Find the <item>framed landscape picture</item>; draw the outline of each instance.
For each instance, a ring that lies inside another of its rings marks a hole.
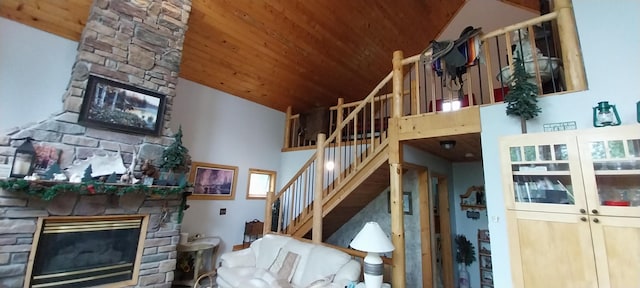
[[[90,75],[83,100],[79,117],[79,123],[89,126],[104,128],[150,135],[159,135],[161,131],[165,106],[165,96],[161,94],[129,85],[102,78],[94,75]]]
[[[194,186],[193,194],[189,197],[190,199],[211,200],[215,199],[220,200],[233,200],[235,195],[238,166],[232,166],[212,164],[201,162],[192,162],[189,180]]]

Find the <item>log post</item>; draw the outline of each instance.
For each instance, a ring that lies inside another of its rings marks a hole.
[[[315,243],[322,243],[322,231],[323,227],[322,218],[323,213],[322,208],[322,203],[324,167],[324,143],[326,139],[326,135],[323,133],[319,133],[317,136],[316,149],[316,170],[314,191],[313,208],[313,212],[312,241]]]
[[[265,213],[263,230],[263,234],[266,234],[272,231],[272,218],[273,204],[275,196],[275,195],[274,191],[268,191],[266,197],[266,202]]]
[[[292,114],[292,107],[288,105],[286,112],[285,121],[284,134],[284,138],[283,147],[284,149],[289,148],[290,148],[291,144],[291,132],[292,120],[291,122]]]
[[[393,262],[392,277],[392,287],[397,288],[404,288],[406,284],[404,221],[402,191],[402,147],[399,142],[399,120],[402,115],[403,79],[403,67],[402,63],[403,55],[402,51],[395,51],[393,54],[393,98],[392,117],[389,121],[389,154],[390,176],[390,188],[391,230],[392,242],[395,248],[392,255]]]
[[[572,4],[572,0],[554,0],[554,9],[558,14],[557,18],[558,32],[560,36],[560,42],[564,72],[565,83],[567,91],[586,90],[586,81],[580,45],[578,38]]]

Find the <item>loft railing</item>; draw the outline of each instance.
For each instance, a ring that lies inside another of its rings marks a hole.
[[[509,90],[509,78],[513,71],[514,56],[524,55],[524,65],[533,82],[538,86],[540,97],[587,89],[583,66],[572,17],[559,18],[560,14],[573,13],[564,8],[553,12],[519,23],[477,36],[471,40],[480,42],[480,52],[477,58],[465,67],[467,71],[463,76],[462,86],[453,88],[450,79],[446,78],[446,70],[435,71],[431,59],[432,51],[428,49],[425,53],[403,59],[404,82],[403,86],[402,115],[407,116],[450,112],[472,106],[487,105],[503,102]],[[293,114],[289,108],[286,116],[284,150],[313,147],[316,141],[304,136],[304,128],[300,120],[305,113]],[[339,110],[346,115],[350,112],[344,109],[357,106],[361,101],[346,104],[340,101],[337,105],[329,108],[329,118],[324,127],[325,131],[333,132],[339,119]],[[390,102],[390,88],[387,93],[379,96]],[[390,117],[389,109],[381,117]],[[441,62],[441,67],[447,66]]]
[[[373,90],[365,99],[356,103],[341,105],[332,108],[331,124],[334,128],[329,136],[325,139],[323,134],[316,138],[316,151],[295,175],[283,187],[277,194],[269,193],[267,199],[267,211],[265,221],[265,231],[274,231],[286,234],[291,234],[312,217],[315,205],[321,205],[330,199],[338,188],[351,177],[375,155],[387,145],[387,136],[388,120],[391,111],[390,90],[392,74],[390,72]],[[322,200],[314,204],[314,199]],[[273,220],[271,215],[276,215]]]

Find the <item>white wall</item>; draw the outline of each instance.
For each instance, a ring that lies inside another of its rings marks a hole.
[[[192,161],[238,166],[238,177],[235,193],[235,200],[188,200],[190,207],[185,213],[182,230],[191,234],[200,233],[207,236],[218,236],[222,238],[221,252],[230,251],[233,245],[242,244],[245,222],[255,219],[264,220],[265,210],[265,200],[247,200],[246,195],[248,184],[248,169],[253,168],[278,171],[280,164],[280,152],[284,135],[283,125],[286,114],[234,96],[181,78],[177,86],[177,97],[174,101],[171,125],[175,132],[180,123],[183,129],[185,146],[189,148]],[[226,208],[226,215],[219,215],[220,208]]]
[[[543,123],[575,121],[579,129],[592,128],[592,108],[599,101],[608,100],[615,104],[625,125],[636,124],[636,102],[640,100],[640,94],[636,93],[640,74],[637,69],[640,65],[640,32],[640,1],[634,0],[601,1],[597,0],[574,0],[573,4],[586,72],[589,90],[575,93],[541,98],[539,103],[542,111],[539,117],[527,123],[530,133],[543,131]],[[481,107],[482,141],[486,191],[504,191],[501,181],[498,145],[500,137],[505,135],[520,134],[519,120],[505,115],[505,104]],[[504,198],[501,193],[487,193],[489,224],[491,239],[494,280],[496,287],[512,287],[511,281],[510,260],[508,252],[508,238],[505,222]]]
[[[474,245],[476,252],[476,261],[467,267],[470,275],[470,281],[471,287],[480,287],[479,262],[477,235],[477,229],[488,229],[487,210],[473,210],[479,212],[480,218],[476,220],[472,219],[466,217],[466,212],[471,210],[461,210],[460,201],[460,195],[465,194],[468,188],[472,186],[479,186],[484,185],[484,176],[482,162],[470,162],[466,163],[452,163],[454,193],[455,197],[451,207],[455,214],[456,234],[462,234]],[[498,193],[500,192],[492,191],[490,193]]]
[[[0,113],[0,131],[4,131],[14,127],[18,127],[37,122],[47,119],[51,114],[61,112],[63,107],[62,98],[70,78],[72,66],[75,60],[77,43],[27,26],[4,18],[0,18],[0,61]]]

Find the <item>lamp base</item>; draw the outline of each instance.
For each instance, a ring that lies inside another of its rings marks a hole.
[[[364,280],[366,288],[381,288],[383,280],[383,263],[378,253],[369,252],[364,259]]]

